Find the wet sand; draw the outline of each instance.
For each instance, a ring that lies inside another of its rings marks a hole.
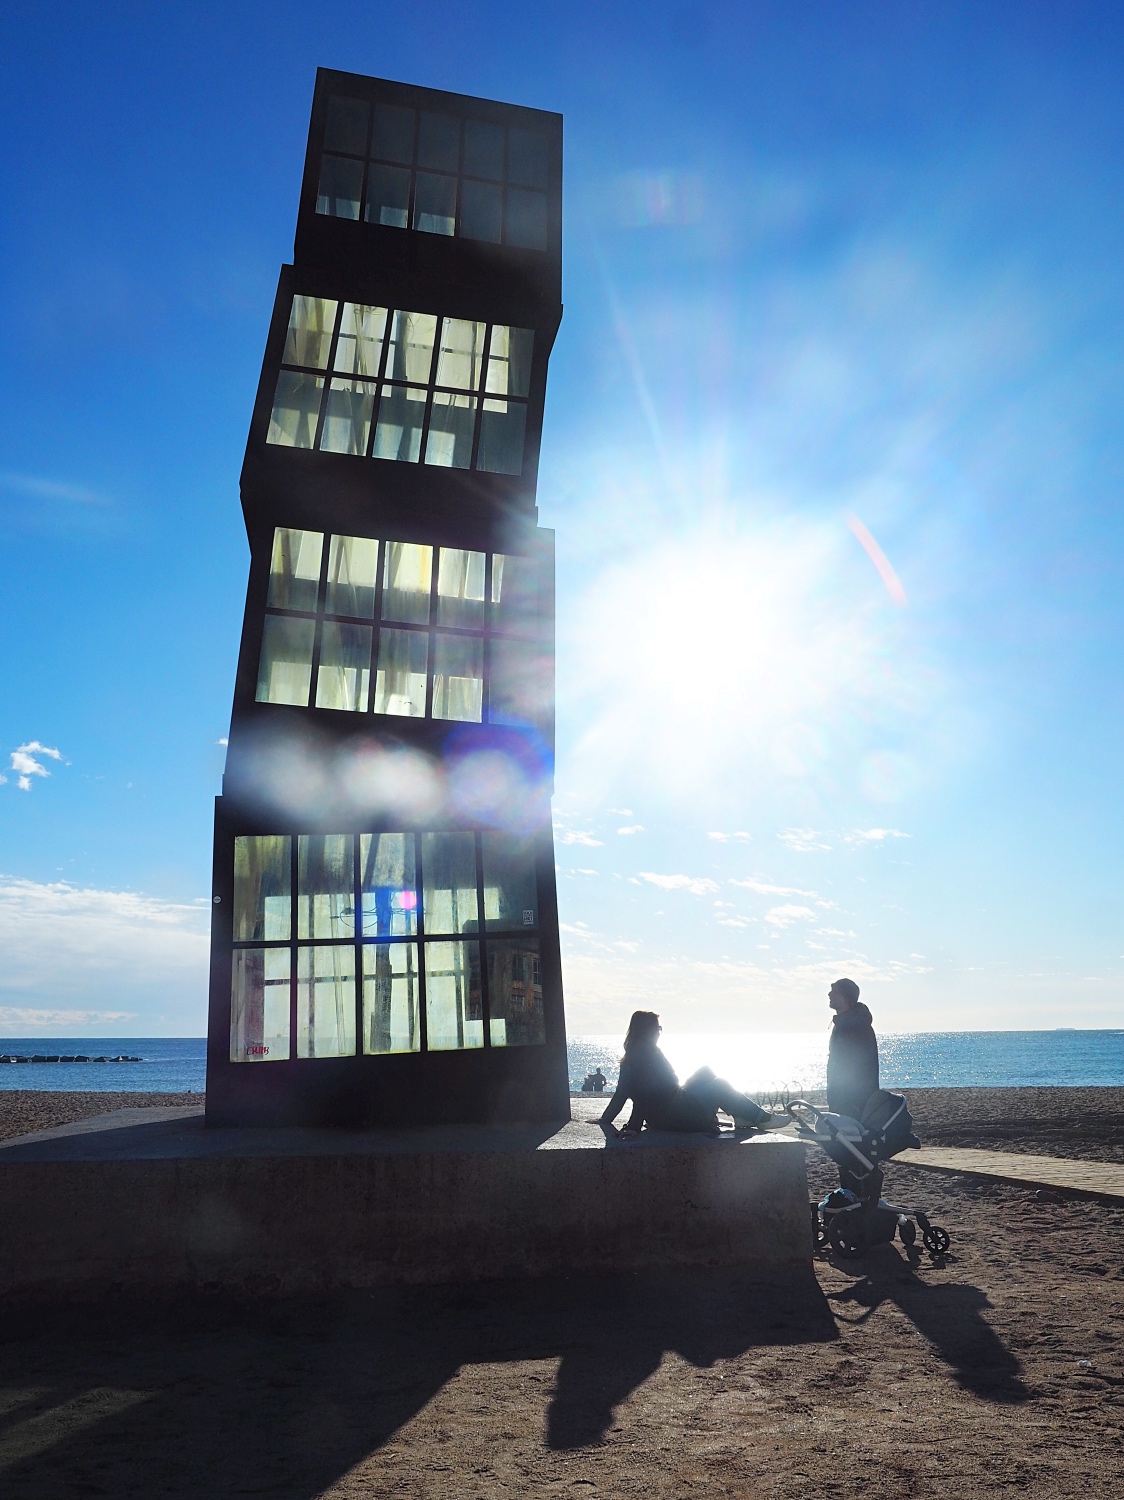
[[[12,1499],[94,1494],[179,1500],[262,1494],[283,1500],[588,1495],[779,1497],[795,1500],[971,1494],[1106,1497],[1124,1493],[1124,1208],[890,1165],[886,1190],[922,1206],[954,1236],[949,1256],[912,1267],[893,1246],[861,1260],[765,1275],[750,1269],[509,1283],[303,1299],[205,1299],[155,1304],[124,1297],[93,1307],[0,1306],[0,1479]],[[912,1090],[909,1099],[926,1141],[1120,1159],[1124,1090]],[[26,1107],[0,1094],[0,1121],[58,1123],[58,1110],[88,1108],[43,1094]],[[810,1153],[812,1187],[831,1182],[834,1170]]]

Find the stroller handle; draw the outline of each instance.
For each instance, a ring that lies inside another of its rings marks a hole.
[[[798,1098],[788,1101],[784,1108],[798,1126],[814,1132],[820,1120],[827,1112],[818,1108],[806,1100]]]

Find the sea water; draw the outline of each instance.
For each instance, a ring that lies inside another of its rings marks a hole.
[[[1009,1032],[936,1032],[880,1035],[881,1079],[887,1087],[1047,1086],[1124,1086],[1124,1030],[1060,1030]],[[201,1092],[205,1086],[205,1038],[45,1038],[0,1038],[0,1054],[80,1054],[95,1056],[122,1053],[141,1058],[140,1063],[0,1064],[0,1089],[148,1092]],[[660,1043],[683,1080],[705,1063],[737,1087],[750,1092],[809,1092],[824,1088],[828,1031],[812,1033],[666,1033]],[[599,1066],[610,1083],[616,1082],[622,1037],[615,1035],[573,1037],[568,1047],[571,1088],[579,1089],[587,1073]]]

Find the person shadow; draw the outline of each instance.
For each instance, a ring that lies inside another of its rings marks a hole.
[[[546,1446],[559,1451],[600,1444],[613,1423],[618,1407],[653,1375],[670,1352],[701,1370],[767,1345],[825,1344],[839,1335],[813,1270],[801,1268],[756,1281],[742,1269],[642,1275],[618,1280],[616,1297],[606,1303],[591,1283],[586,1290],[597,1302],[573,1307],[583,1327],[597,1329],[596,1339],[582,1338],[563,1350],[546,1422]]]
[[[650,1378],[670,1351],[700,1370],[760,1347],[827,1345],[838,1338],[837,1325],[810,1264],[772,1271],[739,1267],[344,1292],[304,1298],[190,1299],[164,1307],[107,1299],[94,1308],[13,1309],[0,1350],[0,1387],[29,1387],[15,1407],[0,1410],[0,1466],[11,1500],[51,1500],[76,1488],[123,1497],[159,1494],[166,1500],[198,1500],[202,1495],[268,1494],[275,1500],[312,1500],[394,1439],[467,1367],[556,1361],[553,1384],[543,1388],[545,1448],[561,1452],[599,1445],[613,1426],[620,1406]],[[491,1416],[500,1429],[511,1416]]]
[[[886,1301],[897,1307],[950,1369],[957,1385],[983,1399],[1001,1403],[1021,1403],[1031,1396],[1022,1379],[1020,1363],[995,1332],[984,1315],[992,1305],[985,1292],[970,1283],[927,1282],[917,1275],[915,1266],[890,1245],[878,1247],[866,1257],[861,1278],[844,1290],[826,1293],[841,1322],[864,1323]],[[856,1309],[851,1315],[844,1309]]]

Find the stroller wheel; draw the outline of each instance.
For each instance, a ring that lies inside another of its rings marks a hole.
[[[923,1234],[923,1242],[927,1250],[934,1255],[940,1255],[946,1253],[950,1246],[950,1237],[947,1231],[941,1227],[934,1225],[928,1225]]]
[[[908,1249],[912,1249],[916,1240],[916,1226],[913,1221],[903,1216],[898,1222],[898,1231],[901,1242]]]
[[[841,1213],[832,1218],[827,1228],[827,1238],[833,1252],[845,1260],[862,1256],[867,1251],[867,1236],[860,1215],[855,1213]]]

